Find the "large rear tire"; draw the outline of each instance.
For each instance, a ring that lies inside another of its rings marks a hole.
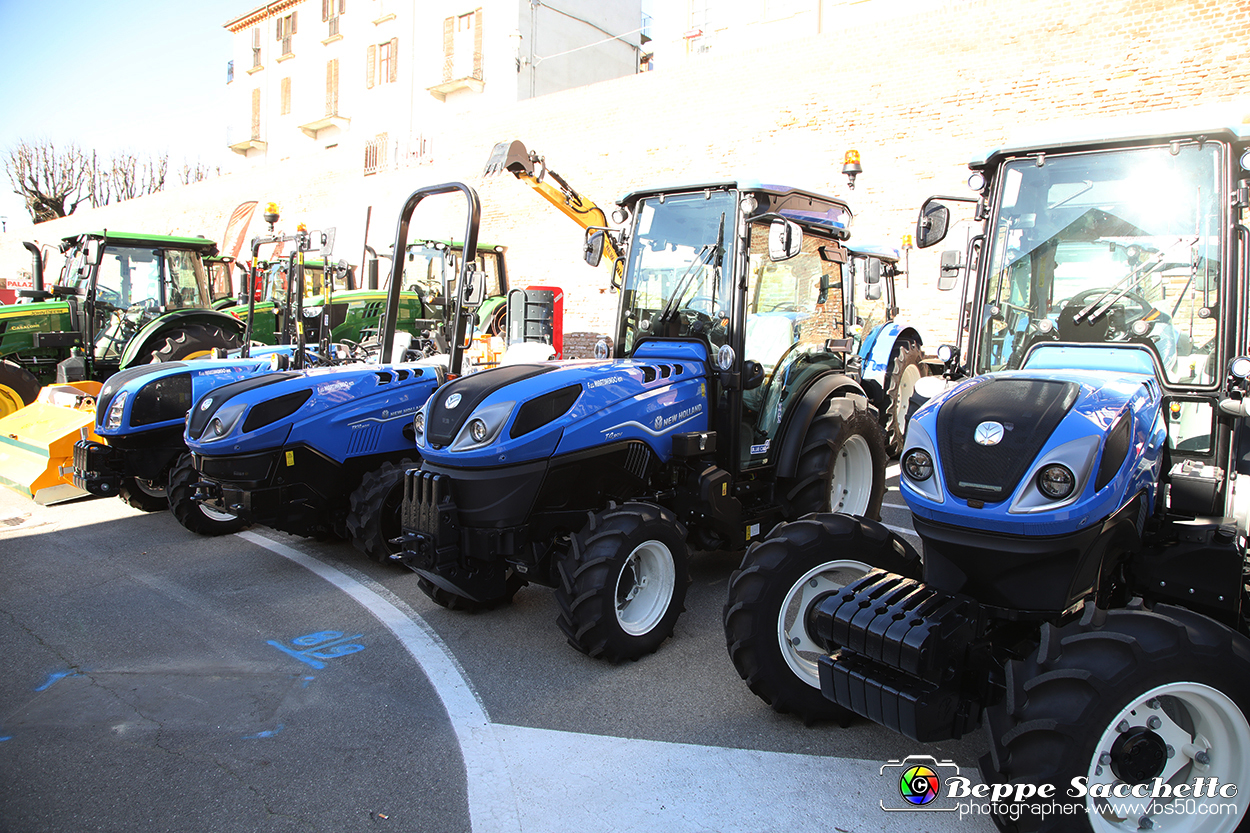
[[[890,456],[896,456],[902,451],[906,430],[911,396],[917,382],[924,374],[921,364],[922,353],[919,344],[909,339],[900,339],[895,345],[891,358],[885,389],[884,431],[887,451]]]
[[[192,499],[199,477],[189,453],[181,455],[171,471],[168,491],[170,511],[186,529],[200,535],[215,536],[237,532],[247,526],[247,522],[237,516],[208,507]]]
[[[1073,819],[1081,818],[1081,829],[1107,833],[1151,828],[1209,833],[1232,833],[1240,828],[1250,804],[1250,759],[1245,751],[1250,748],[1250,640],[1212,620],[1185,609],[1161,605],[1150,611],[1139,606],[1095,614],[1061,628],[1044,626],[1040,646],[1026,659],[1009,663],[1005,699],[986,711],[991,751],[979,762],[986,783],[1055,784],[1055,801],[1068,805],[1075,812],[1020,816],[1017,821],[996,815],[995,822],[1003,831],[1057,831],[1074,829]],[[1069,794],[1073,778],[1086,778],[1088,787],[1151,784],[1156,776],[1165,784],[1193,783],[1198,776],[1239,787],[1234,797],[1195,798],[1209,810],[1179,815],[1175,799],[1082,797]],[[1214,805],[1234,805],[1234,813]]]
[[[151,363],[185,360],[210,356],[214,348],[234,349],[241,346],[242,340],[239,335],[228,333],[216,325],[197,323],[189,323],[169,332],[163,342],[151,352]],[[142,363],[141,359],[134,364]]]
[[[169,506],[168,493],[167,487],[151,481],[142,480],[132,476],[124,478],[118,490],[118,497],[126,504],[141,511],[150,512],[164,509]]]
[[[0,418],[7,416],[34,402],[38,395],[41,386],[37,378],[19,365],[9,361],[0,361]]]
[[[739,569],[731,575],[723,617],[727,648],[735,667],[752,691],[779,713],[792,713],[808,724],[818,720],[849,722],[854,715],[821,695],[817,658],[826,653],[807,631],[808,613],[822,600],[875,567],[919,579],[921,558],[909,544],[876,522],[839,514],[815,514],[775,527],[766,538],[750,546]]]
[[[375,471],[367,473],[363,478],[361,484],[351,495],[349,513],[346,519],[346,531],[354,546],[376,563],[386,563],[401,550],[400,545],[391,542],[403,535],[401,513],[403,503],[404,475],[407,470],[419,465],[419,461],[406,459],[396,463],[388,462]]]
[[[779,481],[779,489],[787,518],[794,519],[813,512],[836,512],[878,519],[885,490],[885,470],[887,457],[882,429],[863,395],[850,394],[831,399],[810,425],[804,438],[795,477]]]
[[[673,513],[658,505],[631,501],[591,515],[586,527],[571,538],[569,551],[558,558],[556,595],[561,611],[557,621],[571,646],[588,655],[615,663],[652,653],[672,634],[676,620],[683,610],[688,580],[686,530]]]

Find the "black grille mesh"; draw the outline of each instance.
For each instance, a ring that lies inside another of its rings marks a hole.
[[[183,418],[192,406],[192,383],[190,373],[184,373],[158,379],[142,387],[136,395],[131,412],[131,424],[136,427]]]
[[[937,418],[938,442],[947,489],[959,498],[999,502],[1010,497],[1027,469],[1076,400],[1080,386],[1071,382],[1009,378],[992,378],[970,387],[943,404]],[[993,445],[980,445],[973,439],[977,427],[987,421],[1000,423],[1004,429],[1001,442]]]

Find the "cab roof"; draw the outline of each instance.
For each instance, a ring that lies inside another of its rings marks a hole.
[[[838,198],[805,189],[783,185],[764,183],[757,179],[740,178],[736,179],[645,188],[629,192],[616,202],[619,206],[632,205],[647,197],[705,191],[734,190],[755,194],[760,201],[760,213],[776,213],[799,224],[832,232],[841,239],[848,238],[853,215],[846,202]]]
[[[190,249],[198,250],[203,254],[217,254],[217,242],[203,237],[189,237],[165,235],[159,235],[120,231],[90,231],[67,236],[63,240],[63,245],[67,247],[83,239],[92,238],[107,238],[107,241],[127,244],[150,245],[154,247]]]

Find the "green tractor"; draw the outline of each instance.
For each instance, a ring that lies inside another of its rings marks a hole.
[[[0,418],[34,402],[43,384],[103,380],[120,369],[154,361],[179,360],[210,353],[214,348],[240,347],[244,325],[237,317],[212,309],[213,296],[203,258],[217,255],[216,244],[207,239],[114,232],[88,232],[65,238],[59,246],[66,259],[59,280],[45,291],[41,258],[36,258],[33,289],[20,292],[25,302],[0,309]]]

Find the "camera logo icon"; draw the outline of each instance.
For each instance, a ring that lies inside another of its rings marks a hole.
[[[937,800],[940,796],[943,783],[948,779],[959,774],[959,766],[950,760],[939,760],[930,755],[911,755],[902,760],[892,760],[881,766],[880,775],[890,780],[889,797],[880,802],[881,809],[888,812],[903,811],[955,811],[956,807],[943,807]]]

